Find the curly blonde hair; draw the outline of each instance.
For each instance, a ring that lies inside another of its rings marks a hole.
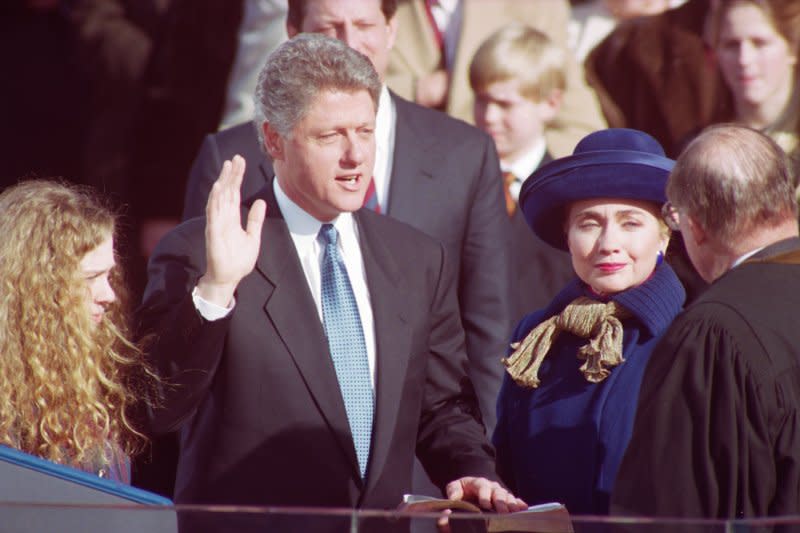
[[[143,396],[146,381],[153,376],[145,364],[141,351],[131,342],[127,296],[118,266],[112,270],[110,281],[118,299],[108,306],[101,323],[93,323],[87,310],[86,297],[88,289],[80,268],[82,258],[115,233],[115,215],[86,190],[70,185],[44,180],[30,180],[9,188],[0,195],[0,361],[0,442],[52,461],[73,466],[106,465],[119,460],[119,452],[129,455],[138,452],[146,439],[133,425],[131,410]]]

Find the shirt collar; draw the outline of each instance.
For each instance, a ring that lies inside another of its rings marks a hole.
[[[511,171],[519,181],[523,181],[535,171],[541,163],[546,151],[546,143],[544,138],[540,138],[520,157],[510,163],[505,163],[501,162],[501,170],[505,172]]]
[[[379,94],[378,107],[376,117],[376,139],[382,139],[388,137],[393,122],[394,108],[389,91],[386,85],[384,84]],[[386,149],[386,144],[377,141],[376,146],[377,150]]]
[[[276,176],[273,182],[273,189],[278,206],[290,232],[294,238],[303,243],[310,244],[316,239],[323,222],[307,213],[284,193]],[[341,245],[346,248],[348,242],[357,237],[353,215],[349,212],[343,212],[330,222],[335,226],[341,237]]]
[[[746,253],[737,258],[733,263],[730,268],[733,268],[741,264],[754,255],[762,250],[767,246],[762,246]]]

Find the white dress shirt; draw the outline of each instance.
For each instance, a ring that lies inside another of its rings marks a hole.
[[[515,182],[510,185],[509,191],[513,199],[518,202],[518,199],[522,184],[539,166],[546,152],[546,143],[544,138],[540,138],[521,156],[512,162],[507,162],[501,161],[500,165],[503,173],[510,172],[514,174],[515,178]]]
[[[332,223],[338,231],[338,243],[340,254],[345,264],[359,312],[368,358],[372,387],[375,388],[376,349],[374,319],[360,245],[357,226],[351,213],[341,213]],[[323,223],[304,211],[287,196],[281,188],[276,177],[273,183],[273,190],[280,210],[287,225],[317,309],[319,319],[322,323],[321,276],[320,268],[324,249],[317,236]],[[227,309],[202,299],[194,289],[193,300],[198,311],[207,320],[215,320],[228,315],[235,306],[235,302]],[[264,247],[270,243],[262,243]]]
[[[396,108],[387,88],[384,84],[380,94],[376,120],[375,138],[376,142],[376,154],[373,175],[379,204],[381,208],[381,213],[386,214],[389,200],[389,192],[395,141],[396,117]]]

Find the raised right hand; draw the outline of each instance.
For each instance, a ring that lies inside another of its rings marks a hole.
[[[240,209],[241,195],[240,191],[245,169],[245,160],[237,154],[232,161],[225,161],[219,176],[211,190],[206,207],[206,226],[205,233],[207,270],[198,282],[197,289],[200,297],[223,307],[229,307],[238,283],[253,270],[261,246],[261,231],[266,212],[266,203],[262,200],[258,200],[253,203],[247,218],[246,228],[242,228]]]

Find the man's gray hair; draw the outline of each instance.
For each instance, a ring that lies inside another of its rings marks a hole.
[[[271,54],[259,75],[255,96],[255,114],[254,121],[262,150],[264,143],[262,124],[266,122],[283,137],[288,137],[298,121],[302,119],[316,95],[325,90],[352,92],[366,90],[370,95],[377,109],[378,100],[382,84],[371,62],[367,57],[338,40],[319,34],[300,34],[284,43]]]
[[[691,215],[708,233],[724,243],[733,243],[756,229],[767,229],[797,218],[798,209],[795,197],[795,182],[788,156],[771,138],[751,128],[732,124],[723,124],[709,127],[690,143],[679,157],[667,183],[666,192],[671,203]]]

